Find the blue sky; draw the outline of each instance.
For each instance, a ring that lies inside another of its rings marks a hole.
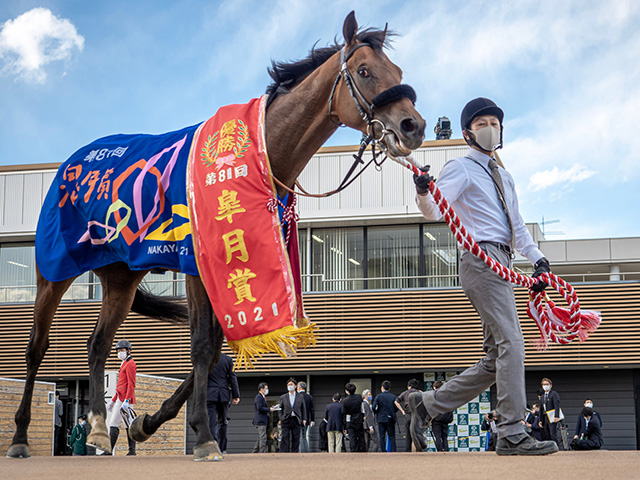
[[[271,60],[294,60],[304,57],[317,40],[322,47],[340,36],[346,14],[354,8],[360,26],[384,27],[385,22],[399,35],[387,55],[404,70],[404,82],[412,85],[418,93],[417,108],[427,121],[427,139],[433,138],[433,126],[439,116],[448,115],[453,121],[455,138],[460,138],[459,113],[467,101],[478,96],[492,97],[505,111],[505,149],[499,153],[517,183],[523,219],[527,222],[556,219],[561,221],[546,228],[565,232],[547,237],[561,239],[640,236],[640,28],[640,1],[546,1],[386,1],[195,1],[136,0],[99,2],[10,0],[0,3],[0,165],[61,162],[82,145],[111,133],[163,133],[208,119],[220,105],[244,102],[263,93],[269,81],[267,70]],[[340,130],[327,144],[350,145],[360,140],[357,132]]]

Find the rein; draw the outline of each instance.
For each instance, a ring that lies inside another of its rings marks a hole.
[[[462,247],[480,259],[500,277],[516,285],[529,288],[529,299],[527,310],[527,314],[536,324],[542,336],[536,341],[538,350],[546,350],[550,341],[557,344],[565,345],[577,338],[581,343],[585,340],[597,329],[601,322],[601,317],[598,312],[588,311],[581,311],[578,297],[573,287],[561,278],[551,273],[542,273],[538,278],[534,278],[520,274],[504,266],[486,254],[468,233],[457,216],[433,181],[429,185],[429,190],[457,241]],[[544,292],[533,292],[530,287],[542,281],[546,283],[560,294],[567,302],[569,306],[568,310],[557,307]],[[424,175],[411,157],[391,157],[394,161],[407,168],[417,175]],[[548,304],[543,305],[543,298]]]
[[[367,125],[367,134],[363,135],[358,153],[353,155],[354,161],[344,178],[336,189],[320,194],[308,193],[296,179],[294,185],[299,188],[299,193],[289,187],[272,175],[274,182],[290,193],[313,198],[325,198],[336,194],[350,186],[373,162],[378,171],[386,159],[386,148],[381,141],[387,133],[396,133],[387,128],[383,122],[374,118],[374,110],[407,97],[414,105],[416,100],[416,92],[408,85],[395,85],[375,96],[372,101],[368,102],[357,86],[355,80],[348,69],[347,62],[358,49],[369,45],[363,42],[346,53],[346,44],[341,50],[341,67],[334,82],[328,102],[328,114],[330,121],[341,127],[345,125],[334,121],[331,115],[335,91],[341,79],[344,81],[361,117]],[[362,158],[366,149],[371,144],[372,158],[366,165]],[[374,138],[374,123],[378,123],[381,127],[381,134],[379,138]],[[364,165],[355,176],[351,177],[358,165]],[[385,154],[381,161],[377,160],[384,152]]]

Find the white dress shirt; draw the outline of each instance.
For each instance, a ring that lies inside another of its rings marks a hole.
[[[487,241],[510,245],[511,237],[506,215],[502,207],[488,164],[490,157],[474,149],[469,149],[468,157],[462,157],[449,160],[444,166],[436,183],[445,198],[452,207],[467,231],[476,242]],[[504,184],[506,201],[515,231],[516,249],[534,265],[543,255],[533,240],[526,227],[519,212],[518,202],[513,179],[509,172],[498,166]],[[416,204],[426,219],[439,220],[442,216],[431,194],[424,195],[416,194]]]

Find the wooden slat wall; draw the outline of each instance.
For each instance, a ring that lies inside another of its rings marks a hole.
[[[423,290],[309,294],[305,296],[305,306],[309,317],[320,327],[320,337],[316,347],[301,351],[297,357],[285,360],[269,354],[258,362],[255,373],[272,372],[312,372],[390,370],[432,370],[470,366],[482,356],[482,335],[480,321],[460,288]],[[567,346],[553,346],[547,352],[537,352],[533,343],[537,336],[537,330],[533,322],[526,317],[526,290],[516,289],[519,312],[527,345],[526,365],[530,367],[547,366],[640,365],[640,283],[609,283],[593,285],[579,285],[577,289],[583,308],[602,311],[604,321],[600,329],[584,344],[573,343]],[[189,330],[162,323],[132,314],[117,333],[116,340],[127,337],[133,344],[139,373],[158,375],[185,375],[190,369]],[[98,314],[99,303],[64,303],[58,309],[51,332],[51,345],[40,371],[42,377],[88,376],[86,344]],[[0,305],[0,376],[21,378],[25,376],[24,353],[31,326],[32,305]],[[107,369],[117,369],[119,363],[114,353],[108,358]]]

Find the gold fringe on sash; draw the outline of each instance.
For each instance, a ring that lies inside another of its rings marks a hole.
[[[236,360],[234,364],[234,370],[236,370],[244,365],[244,369],[254,368],[253,363],[257,358],[261,358],[263,354],[273,352],[278,354],[283,358],[291,357],[296,355],[296,349],[304,348],[315,345],[317,338],[317,333],[318,327],[314,324],[309,324],[301,328],[291,325],[269,332],[259,335],[234,341],[228,341],[229,348],[236,354]]]

